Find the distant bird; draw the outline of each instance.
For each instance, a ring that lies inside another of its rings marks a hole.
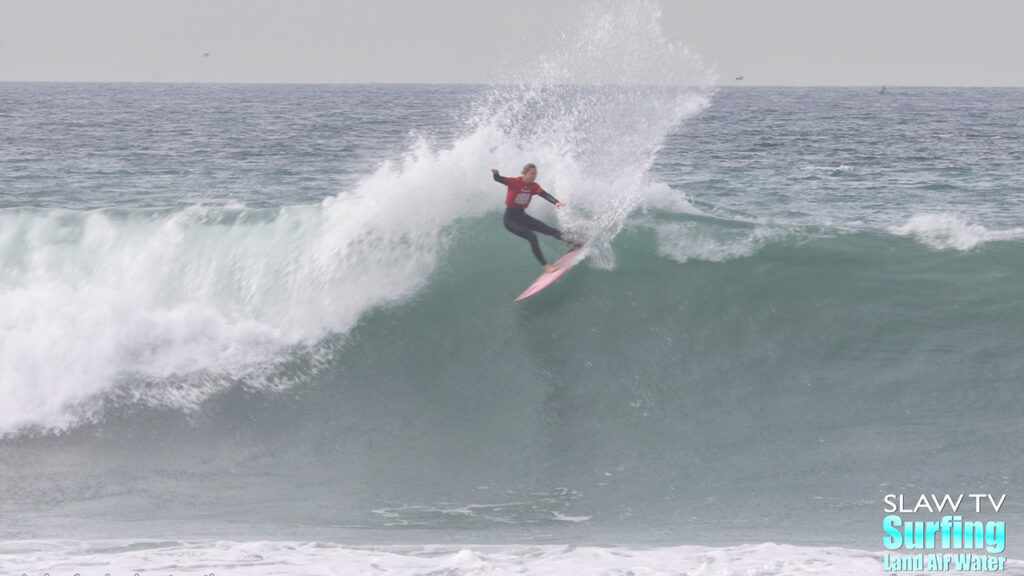
[[[736,81],[740,81],[744,80],[744,76],[742,75],[738,76],[736,76],[735,79]]]
[[[204,58],[206,58],[210,57],[210,53],[208,52],[204,52],[203,55]]]

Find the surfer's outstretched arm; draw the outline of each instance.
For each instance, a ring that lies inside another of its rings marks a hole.
[[[503,184],[507,184],[506,179],[502,176],[500,175],[498,170],[496,169],[492,169],[493,177],[494,180],[499,183]]]
[[[538,195],[551,203],[556,205],[556,207],[560,208],[566,204],[559,201],[549,193],[543,190],[542,193]]]

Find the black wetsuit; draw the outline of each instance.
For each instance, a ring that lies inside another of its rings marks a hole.
[[[503,217],[504,227],[514,234],[525,239],[530,243],[533,254],[542,265],[547,265],[540,248],[536,232],[551,236],[560,240],[564,240],[560,231],[526,214],[525,208],[507,207]],[[545,191],[538,195],[553,204],[557,204],[558,200]],[[506,184],[505,178],[498,174],[494,174],[494,180],[502,184]]]

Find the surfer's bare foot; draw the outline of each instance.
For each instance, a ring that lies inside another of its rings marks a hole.
[[[545,273],[551,273],[556,272],[559,268],[556,266],[550,264],[546,264],[545,263],[544,268]]]

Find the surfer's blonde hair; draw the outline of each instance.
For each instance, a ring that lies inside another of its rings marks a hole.
[[[531,170],[536,170],[537,168],[535,164],[531,163],[528,163],[523,166],[522,174],[524,174]]]

